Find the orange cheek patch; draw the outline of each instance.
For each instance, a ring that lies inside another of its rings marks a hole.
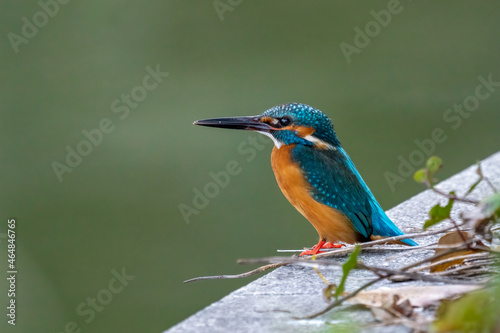
[[[313,127],[299,126],[295,125],[291,125],[281,128],[280,129],[280,130],[284,130],[295,131],[299,136],[303,138],[309,135],[312,135],[315,131]]]
[[[313,127],[297,126],[291,126],[295,128],[293,130],[297,132],[297,133],[300,137],[304,138],[309,135],[312,135],[315,131]]]

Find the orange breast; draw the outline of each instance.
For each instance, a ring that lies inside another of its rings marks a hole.
[[[311,188],[297,164],[292,162],[291,157],[291,151],[295,145],[285,145],[278,149],[274,146],[271,158],[272,166],[278,185],[285,196],[289,201],[315,228],[320,236],[320,240],[325,240],[331,242],[335,242],[342,241],[348,243],[353,243],[358,241],[358,236],[346,215],[335,209],[320,203],[313,199],[311,195]]]

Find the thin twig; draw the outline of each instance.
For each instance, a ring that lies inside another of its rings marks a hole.
[[[386,273],[386,278],[394,276],[405,276],[412,280],[418,280],[422,281],[443,283],[452,284],[460,283],[473,284],[478,284],[472,281],[468,282],[445,279],[438,277],[425,274],[420,274],[416,272],[406,271],[402,271],[380,267],[364,265],[363,263],[359,263],[358,266],[361,269],[365,269],[374,272],[375,270],[379,272],[378,275],[382,272]]]
[[[431,245],[423,245],[408,247],[410,246],[393,246],[395,245],[388,246],[366,247],[363,248],[364,251],[401,251],[424,250],[428,249],[430,250],[434,250],[434,248],[431,243]],[[302,252],[305,250],[303,249],[289,249],[287,250],[277,250],[278,253],[295,253]],[[322,249],[320,253],[323,253],[335,251],[340,251],[337,249]],[[348,247],[349,250],[352,247]]]
[[[477,284],[477,282],[465,281],[460,281],[447,279],[426,275],[410,272],[402,272],[385,268],[379,267],[374,267],[358,263],[357,268],[370,270],[378,275],[379,277],[367,283],[352,293],[347,295],[331,304],[321,311],[316,313],[315,314],[300,318],[295,319],[312,319],[317,317],[323,314],[340,305],[347,300],[355,296],[363,290],[380,281],[395,275],[404,275],[408,277],[413,280],[418,280],[431,282],[435,282],[457,284],[459,283],[464,284]],[[380,272],[387,273],[384,275],[380,274]]]
[[[430,251],[438,249],[455,249],[457,245],[438,245],[431,244],[427,245],[424,245],[416,247],[409,248],[409,250],[415,250],[413,249],[424,250],[428,250]],[[407,255],[406,253],[399,253],[385,259],[385,261],[391,261],[393,260],[401,257]]]
[[[451,200],[453,200],[459,202],[467,203],[469,204],[476,205],[480,202],[479,201],[465,198],[461,197],[451,194],[444,192],[434,187],[429,188],[436,193],[441,195]]]
[[[388,242],[410,238],[418,238],[438,234],[443,233],[450,230],[455,228],[455,226],[451,226],[441,229],[416,233],[410,233],[398,236],[390,237],[385,238],[369,242],[358,244],[362,249],[369,247],[373,245],[384,244]],[[317,258],[320,258],[333,256],[336,254],[349,253],[354,250],[355,246],[348,246],[345,248],[330,251],[316,255]],[[409,250],[413,247],[408,247]],[[460,226],[464,224],[459,224]]]
[[[498,193],[498,190],[493,184],[488,177],[484,177],[483,175],[483,178],[493,191],[494,193]]]
[[[462,202],[470,204],[476,205],[480,202],[473,200],[469,199],[456,196],[456,195],[444,192],[443,191],[438,189],[432,184],[431,180],[431,176],[429,173],[429,169],[426,168],[425,175],[426,175],[425,180],[425,184],[427,188],[435,192],[436,193],[441,195],[451,200]]]
[[[380,277],[369,282],[359,288],[353,292],[337,300],[318,313],[304,317],[294,317],[294,319],[312,319],[317,317],[323,314],[340,305],[347,300],[357,295],[358,293],[374,284],[384,279],[384,277]]]
[[[382,267],[377,267],[371,266],[358,262],[356,269],[364,269],[372,272],[379,277],[365,284],[354,292],[344,297],[339,299],[321,311],[312,315],[299,319],[312,319],[329,311],[355,295],[361,291],[378,282],[392,276],[399,276],[401,275],[413,280],[417,280],[433,282],[448,283],[464,283],[463,281],[459,281],[452,279],[444,279],[441,277],[422,274],[408,270],[426,262],[431,261],[461,250],[467,249],[467,245],[476,240],[470,239],[458,247],[452,248],[443,252],[407,266],[399,270],[394,270]],[[240,259],[238,262],[243,264],[248,263],[277,262],[289,264],[296,264],[317,267],[320,265],[325,266],[336,266],[340,268],[341,264],[328,260],[317,260],[321,255],[316,255],[314,261],[308,258],[290,258],[276,257],[256,259]],[[440,233],[455,228],[455,226],[438,230],[431,233]],[[478,282],[465,282],[465,283],[476,284]],[[345,251],[350,249],[341,249]],[[325,254],[320,257],[326,257]],[[384,239],[383,241],[388,241]]]
[[[464,235],[461,231],[457,223],[453,218],[449,217],[449,219],[455,227],[457,231],[457,232],[464,243],[468,242]],[[468,247],[470,248],[470,243],[468,243]]]
[[[403,235],[385,238],[373,241],[357,244],[355,244],[359,246],[363,249],[372,249],[374,250],[379,248],[370,248],[374,245],[385,244],[389,242],[411,238],[417,238],[429,236],[437,234],[443,233],[450,230],[455,228],[455,226],[450,226],[440,229],[415,233],[408,233]],[[338,249],[333,249],[325,251],[316,255],[316,258],[320,258],[329,257],[346,253],[350,253],[355,249],[355,245],[349,245],[344,248]],[[428,245],[424,245],[411,247],[410,246],[398,247],[388,247],[383,249],[407,251],[422,248],[429,246],[433,246],[433,244]],[[280,250],[283,252],[291,252],[295,250]],[[463,223],[461,224],[457,224],[459,227],[465,224]],[[311,257],[302,257],[305,259]],[[299,252],[304,250],[296,250]]]
[[[336,266],[341,267],[343,263],[339,263],[335,261],[327,260],[309,260],[308,258],[298,257],[284,257],[277,256],[273,257],[256,258],[238,259],[237,262],[239,264],[261,264],[265,263],[270,264],[278,263],[293,264],[299,264],[303,266],[310,267],[332,266]]]
[[[464,259],[485,258],[489,256],[491,254],[487,253],[473,253],[471,254],[464,255],[453,257],[447,258],[433,263],[415,268],[410,269],[407,271],[412,272],[420,271],[432,268],[433,267],[454,261]]]
[[[480,177],[480,179],[484,180],[490,187],[493,191],[495,193],[499,192],[493,184],[488,177],[484,176],[481,165],[478,161],[478,167],[477,171]]]
[[[420,274],[416,272],[407,270],[398,270],[375,266],[370,266],[358,261],[357,265],[355,269],[367,270],[379,275],[382,271],[384,278],[396,275],[402,275],[407,277],[412,280],[417,280],[433,282],[448,283],[457,283],[457,281],[453,281],[432,276],[425,274]],[[343,264],[328,260],[317,260],[313,261],[300,258],[293,258],[270,257],[266,258],[260,258],[239,260],[238,263],[243,264],[269,263],[273,263],[276,261],[289,264],[294,264],[302,266],[315,268],[329,266],[341,267]]]
[[[442,276],[449,275],[460,272],[467,271],[466,274],[470,270],[480,267],[480,268],[484,268],[484,264],[482,263],[476,263],[465,266],[460,266],[456,268],[440,272],[436,272],[432,273],[435,275]]]
[[[460,246],[450,250],[439,253],[427,258],[425,258],[419,261],[403,267],[401,270],[405,271],[423,264],[424,263],[441,258],[447,255],[466,249],[466,247],[462,245],[460,245]]]
[[[233,275],[224,275],[210,276],[206,276],[198,277],[190,279],[184,281],[184,283],[187,283],[196,281],[200,280],[221,279],[230,279],[243,278],[251,276],[255,274],[263,272],[267,270],[287,265],[286,263],[272,263],[274,264],[270,264],[262,266],[258,268],[241,274]]]
[[[461,277],[464,278],[471,276],[484,275],[488,275],[499,274],[500,272],[499,270],[494,270],[490,267],[483,267],[481,268],[475,269],[471,269],[467,271],[460,274]]]

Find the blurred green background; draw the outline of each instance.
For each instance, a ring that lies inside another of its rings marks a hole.
[[[237,147],[254,134],[194,127],[192,121],[208,117],[258,114],[275,105],[294,101],[313,105],[332,117],[341,141],[383,207],[388,209],[422,190],[410,177],[390,190],[383,173],[397,171],[400,155],[406,158],[417,148],[413,140],[429,138],[435,127],[444,129],[448,139],[435,149],[445,162],[444,178],[499,150],[500,91],[493,92],[456,130],[442,119],[445,111],[474,93],[480,75],[500,81],[500,2],[401,1],[402,10],[348,63],[339,46],[343,42],[354,44],[355,28],[374,20],[370,12],[386,9],[389,1],[316,1],[245,1],[222,13],[222,21],[212,1],[73,1],[59,7],[59,11],[15,52],[8,36],[12,32],[22,37],[23,16],[30,22],[43,7],[35,1],[18,2],[1,1],[1,152],[0,233],[5,233],[7,217],[17,217],[17,268],[17,326],[7,325],[5,314],[1,314],[0,332],[63,332],[68,322],[74,321],[83,332],[161,332],[251,280],[204,281],[183,286],[182,281],[195,276],[237,273],[251,268],[236,265],[237,258],[274,255],[276,249],[297,249],[317,242],[315,230],[293,209],[279,191],[270,166],[270,139],[251,162]],[[212,181],[208,173],[223,170],[231,159],[237,161],[243,170],[186,224],[178,205],[192,205],[194,191]],[[64,173],[60,183],[51,163],[65,163],[67,145],[75,149],[85,137],[81,131],[94,129],[107,117],[115,128],[69,173]],[[134,91],[137,97],[148,67],[157,67],[170,74],[123,118],[124,111],[113,113],[112,102]],[[106,298],[113,272],[123,270],[136,277],[120,292]],[[77,313],[77,307],[96,295],[107,302],[93,317]],[[0,267],[6,271],[6,239],[0,238]],[[6,279],[0,279],[2,309],[7,304]]]

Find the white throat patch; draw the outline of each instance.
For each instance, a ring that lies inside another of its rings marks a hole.
[[[267,136],[272,139],[277,149],[281,149],[280,148],[283,144],[283,143],[279,141],[273,136],[270,133],[262,131],[257,131],[257,132]]]

